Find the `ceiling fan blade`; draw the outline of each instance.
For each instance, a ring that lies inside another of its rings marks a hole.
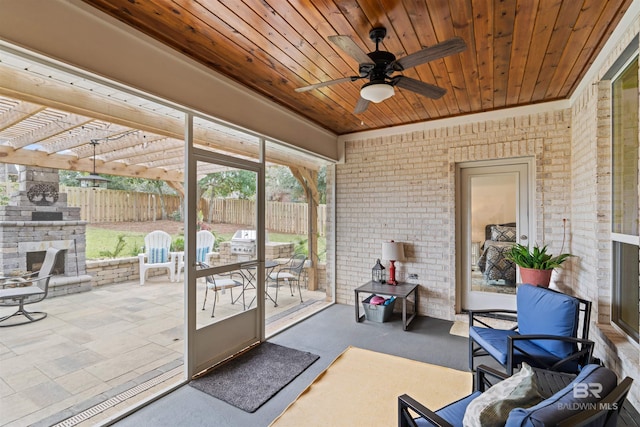
[[[331,85],[336,84],[352,81],[356,81],[362,77],[356,76],[350,76],[352,77],[347,77],[318,83],[303,87],[297,88],[294,90],[297,92],[304,92],[315,89]]]
[[[368,108],[370,101],[360,97],[356,105],[353,113],[355,114],[359,114],[364,112]]]
[[[329,36],[328,39],[340,48],[346,53],[353,58],[360,64],[364,64],[373,63],[372,59],[348,36],[340,35],[336,35],[332,36]]]
[[[453,38],[408,55],[393,62],[386,68],[395,71],[400,71],[420,65],[430,61],[464,51],[467,46],[463,39],[459,37],[455,37]]]
[[[392,85],[397,86],[401,88],[406,89],[419,94],[433,99],[437,99],[443,96],[447,92],[446,89],[427,83],[423,82],[404,76],[397,76],[392,79]]]

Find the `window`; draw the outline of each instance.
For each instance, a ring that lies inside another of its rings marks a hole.
[[[636,341],[639,339],[639,253],[638,220],[638,144],[638,122],[639,118],[638,85],[638,60],[637,56],[612,80],[612,272],[613,288],[612,321]]]

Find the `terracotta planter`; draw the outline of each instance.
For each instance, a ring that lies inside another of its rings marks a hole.
[[[551,276],[553,270],[542,270],[520,267],[520,272],[522,283],[530,284],[545,287],[549,287]]]

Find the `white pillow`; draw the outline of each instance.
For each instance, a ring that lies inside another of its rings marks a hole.
[[[518,407],[527,408],[539,403],[544,398],[539,394],[533,370],[524,362],[520,371],[508,378],[494,385],[472,401],[466,409],[463,421],[464,427],[475,427],[504,426],[511,410]]]

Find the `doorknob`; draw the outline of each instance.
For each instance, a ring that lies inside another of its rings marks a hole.
[[[520,238],[522,240],[527,240],[528,238],[529,237],[525,235],[521,235]]]

